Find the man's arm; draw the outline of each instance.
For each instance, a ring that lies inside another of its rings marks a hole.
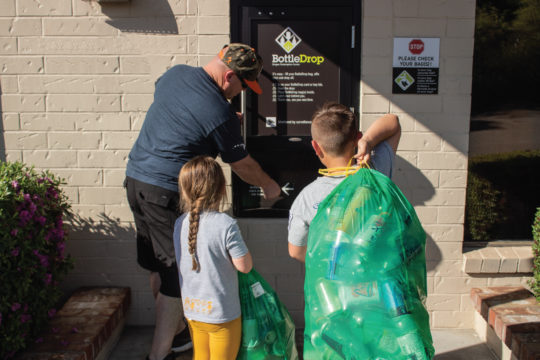
[[[278,197],[281,193],[281,189],[279,185],[263,171],[259,164],[249,155],[238,161],[230,163],[232,170],[244,181],[252,185],[258,186],[263,189],[265,199],[273,199]]]
[[[395,153],[397,150],[401,134],[401,129],[398,116],[392,114],[386,114],[377,119],[368,129],[358,141],[358,148],[357,153],[355,156],[358,162],[370,161],[370,154],[372,149],[381,142],[386,140]]]
[[[307,246],[297,246],[290,243],[288,243],[289,256],[303,263],[305,263],[305,259],[307,251]]]

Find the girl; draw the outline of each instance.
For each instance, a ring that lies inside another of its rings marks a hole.
[[[182,168],[179,175],[179,186],[185,213],[176,220],[173,239],[179,272],[182,301],[185,315],[188,321],[194,347],[194,360],[234,360],[239,349],[241,338],[241,314],[236,270],[246,273],[252,269],[252,258],[241,235],[236,221],[226,214],[219,212],[219,207],[226,195],[225,180],[221,167],[212,157],[198,156],[186,163]]]

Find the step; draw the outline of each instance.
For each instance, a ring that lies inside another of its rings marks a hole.
[[[47,329],[42,332],[35,344],[16,356],[15,360],[50,360],[54,359],[73,360],[107,360],[110,353],[116,344],[124,327],[126,315],[130,304],[130,288],[124,287],[86,287],[76,290],[64,305],[51,320]]]
[[[471,289],[471,298],[476,309],[475,318],[475,331],[502,360],[525,360],[540,359],[540,305],[531,292],[522,286],[505,286],[501,287],[487,287]]]

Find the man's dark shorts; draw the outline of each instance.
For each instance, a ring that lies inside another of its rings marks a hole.
[[[178,270],[175,259],[173,240],[174,222],[180,214],[179,207],[179,197],[178,193],[156,186],[144,183],[127,176],[124,183],[127,193],[129,204],[134,217],[137,233],[137,260],[140,266],[150,271],[159,273],[161,280],[160,292],[166,296],[175,297],[180,297],[180,292]]]

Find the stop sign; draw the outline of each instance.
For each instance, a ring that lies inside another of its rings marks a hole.
[[[409,51],[413,54],[417,55],[422,53],[424,49],[424,43],[422,40],[418,39],[414,39],[409,42]]]

